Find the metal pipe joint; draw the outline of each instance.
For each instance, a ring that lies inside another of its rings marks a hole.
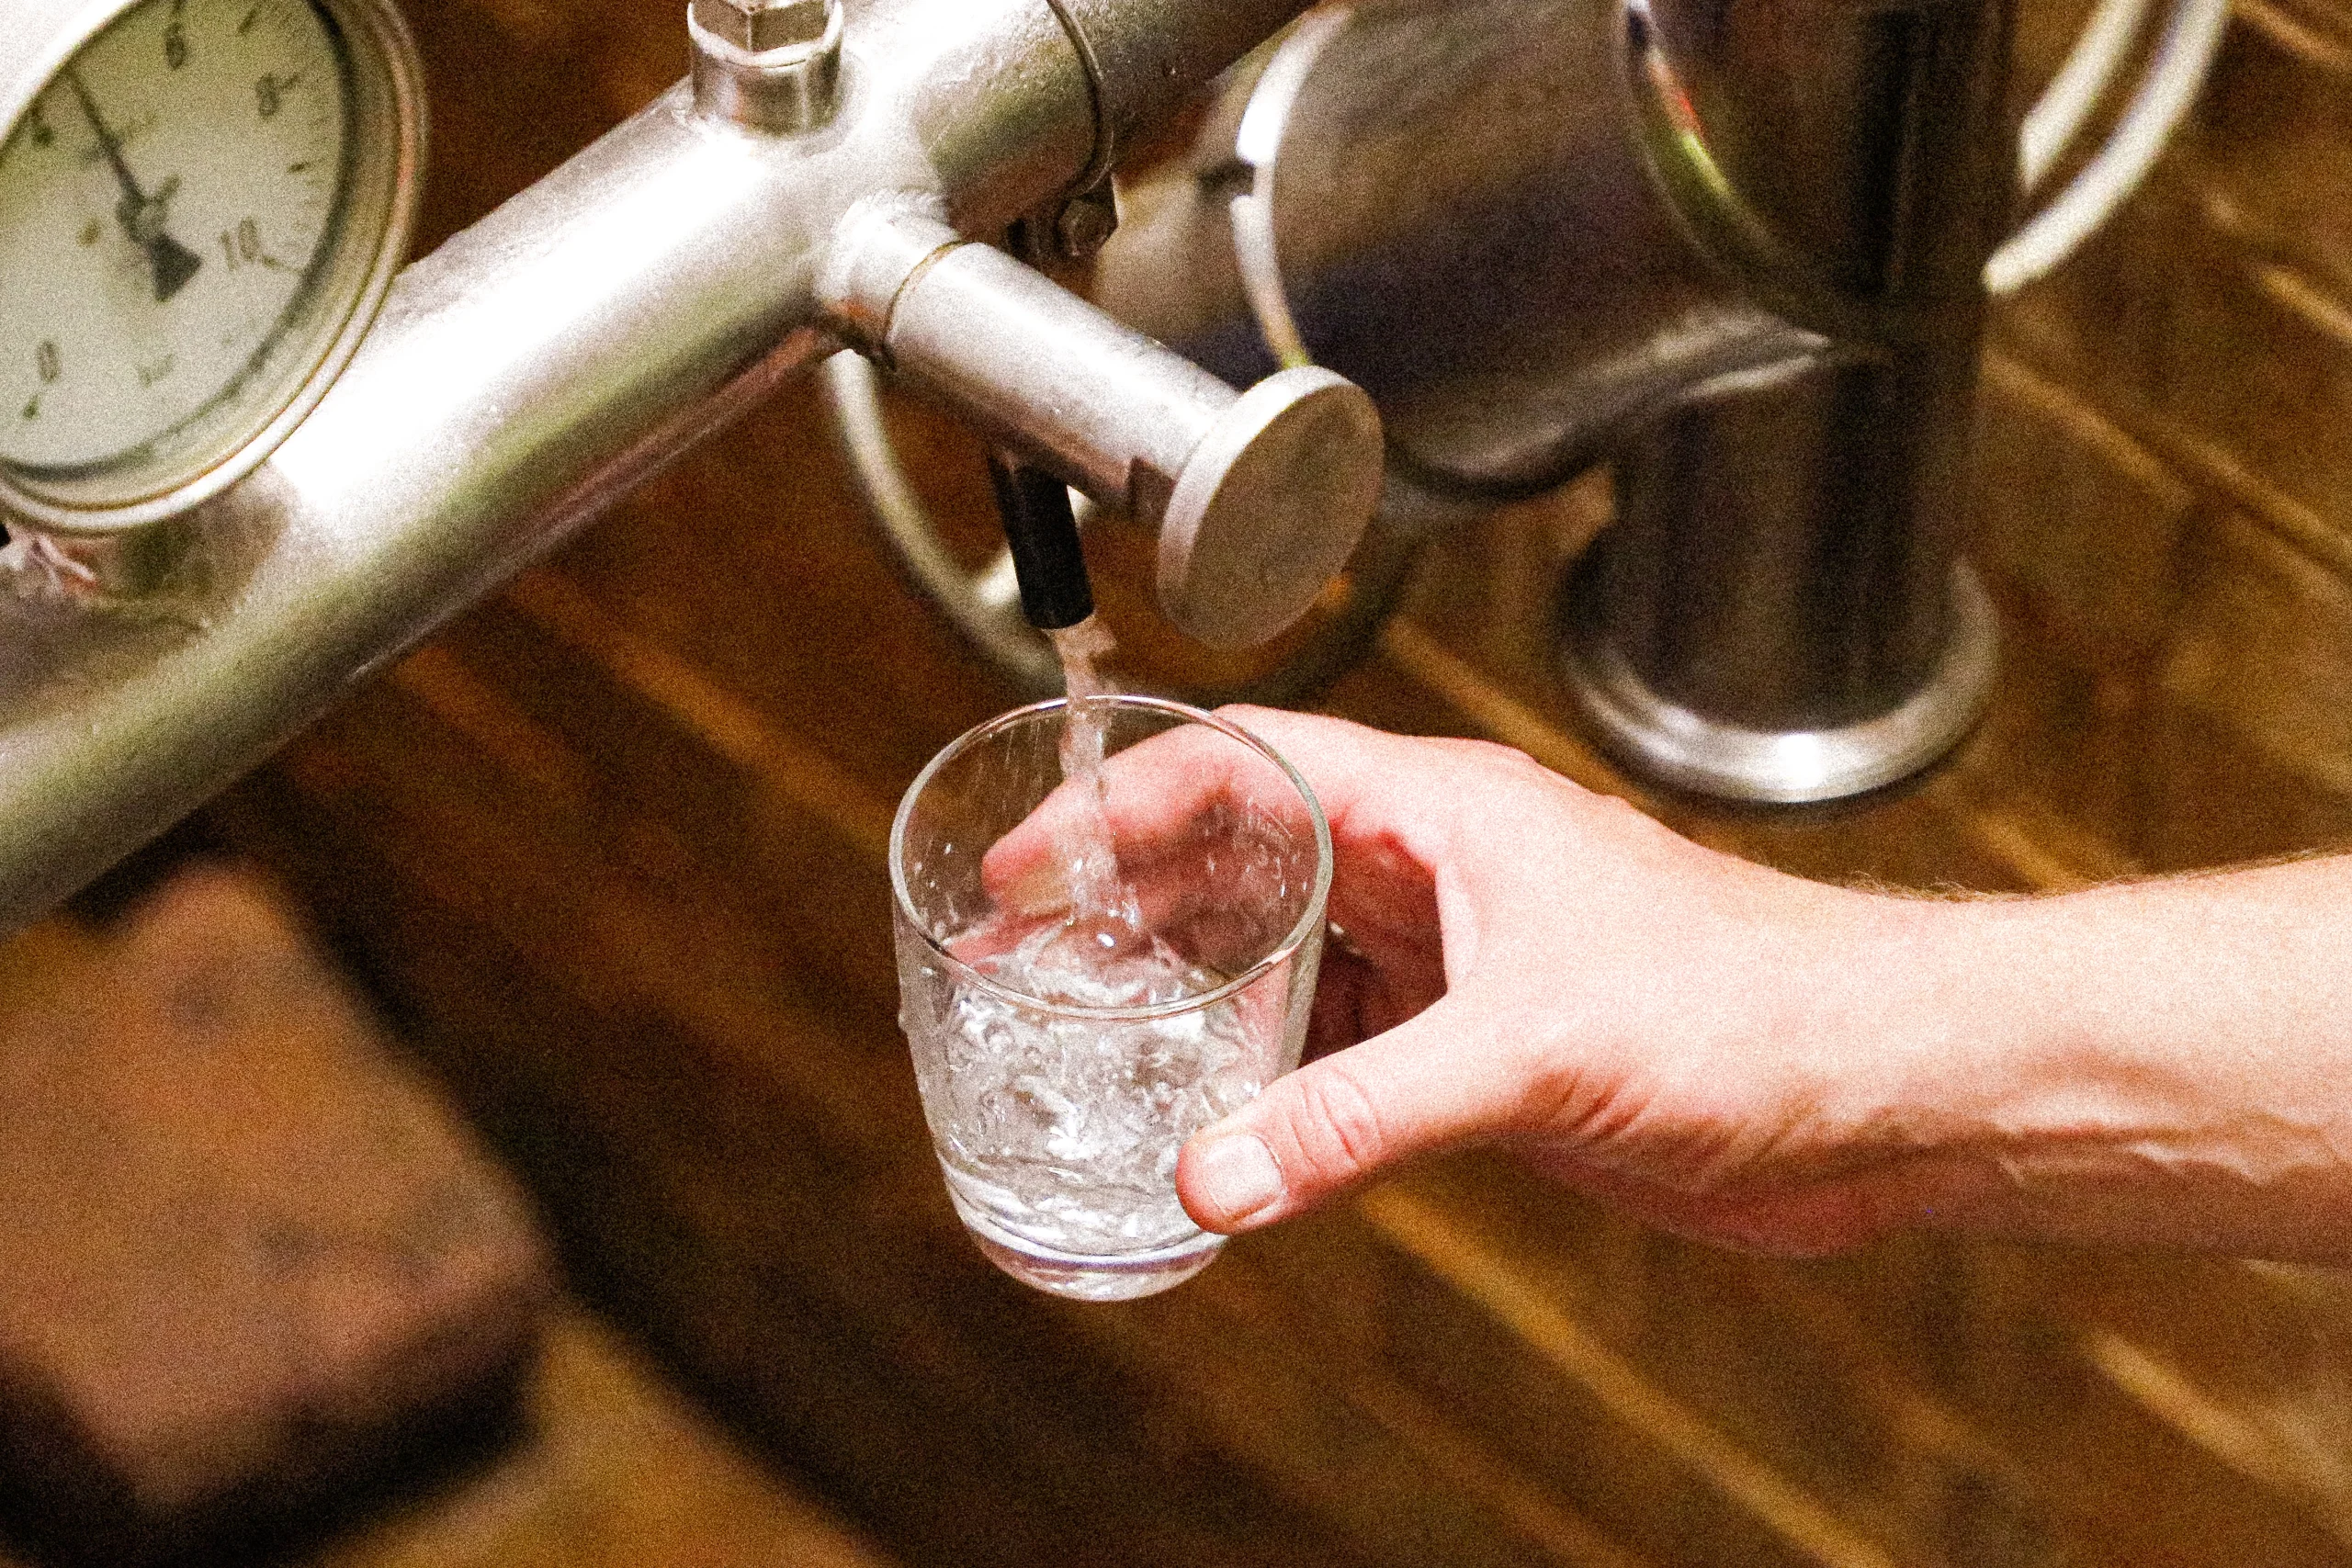
[[[885,198],[860,209],[844,220],[819,281],[820,305],[837,333],[990,435],[1095,499],[1159,531],[1158,587],[1162,607],[1186,632],[1214,646],[1240,647],[1263,642],[1295,621],[1346,563],[1378,502],[1384,459],[1379,419],[1367,395],[1333,372],[1311,367],[1280,371],[1242,393],[996,248],[966,241],[925,202]]]

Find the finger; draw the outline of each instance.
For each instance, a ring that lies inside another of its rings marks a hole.
[[[1236,705],[1217,714],[1266,742],[1305,777],[1330,823],[1340,869],[1354,879],[1381,883],[1419,875],[1442,860],[1455,838],[1453,829],[1473,795],[1464,785],[1478,773],[1558,781],[1514,751],[1480,742],[1399,737],[1327,716]],[[1288,801],[1290,791],[1263,760],[1211,729],[1185,726],[1131,747],[1105,763],[1102,810],[1121,856],[1144,859],[1182,842],[1200,816],[1222,800]],[[1065,784],[986,854],[983,882],[1000,900],[1045,909],[1067,904],[1067,891],[1054,872],[1056,837],[1091,807],[1080,793]]]
[[[1464,1139],[1518,1130],[1525,1076],[1505,1061],[1506,1048],[1481,1021],[1481,1010],[1447,997],[1396,1029],[1279,1077],[1247,1108],[1192,1138],[1181,1155],[1176,1183],[1185,1208],[1204,1228],[1227,1233],[1249,1229],[1305,1211],[1408,1158]]]
[[[1105,761],[1096,790],[1082,780],[1065,782],[985,853],[982,863],[982,883],[1001,905],[1039,913],[1067,907],[1070,897],[1063,863],[1074,835],[1106,834],[1118,856],[1122,876],[1133,878],[1145,867],[1190,847],[1220,805],[1250,806],[1302,836],[1311,832],[1302,806],[1284,776],[1261,755],[1214,728],[1188,724],[1135,744]]]
[[[1485,742],[1396,735],[1325,716],[1232,705],[1217,714],[1259,737],[1290,762],[1311,785],[1331,828],[1336,844],[1361,850],[1387,844],[1403,850],[1425,863],[1434,863],[1442,831],[1458,819],[1468,794],[1464,784],[1498,767],[1535,768],[1522,755]]]
[[[1244,916],[1216,901],[1216,888],[1190,868],[1160,862],[1132,869],[1123,863],[1115,898],[1107,908],[1089,912],[1094,920],[1107,920],[1131,933],[1141,932],[1173,938],[1181,932],[1193,933],[1189,945],[1204,950],[1198,956],[1208,962],[1208,949],[1229,954],[1232,940],[1218,940],[1225,928],[1244,923]],[[1069,922],[1072,913],[1067,899],[1038,906],[1000,899],[998,907],[967,927],[947,945],[956,956],[968,963],[1012,950],[1041,930],[1061,928]],[[1248,926],[1252,934],[1263,928],[1262,920]]]

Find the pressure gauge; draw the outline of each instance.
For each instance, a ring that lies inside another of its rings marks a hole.
[[[313,407],[359,344],[405,252],[416,208],[423,140],[421,79],[413,41],[388,0],[0,0],[0,510],[62,534],[108,534],[167,518],[217,493],[257,467]]]

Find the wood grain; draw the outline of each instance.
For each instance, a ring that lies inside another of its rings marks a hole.
[[[540,1364],[526,1387],[527,1435],[483,1469],[305,1557],[300,1568],[888,1568],[888,1560],[816,1505],[777,1484],[606,1326],[575,1309],[553,1322]]]

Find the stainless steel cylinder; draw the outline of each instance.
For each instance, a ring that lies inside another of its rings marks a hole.
[[[1620,515],[1577,572],[1561,667],[1598,739],[1634,768],[1687,788],[1747,800],[1821,800],[1875,787],[1934,761],[1967,732],[1990,687],[1991,625],[1956,570],[1966,520],[1983,265],[2009,216],[2012,143],[2001,114],[2009,40],[2006,0],[1365,0],[1306,28],[1213,116],[1185,170],[1134,201],[1139,214],[1103,253],[1099,299],[1231,379],[1301,355],[1342,372],[1374,396],[1389,436],[1392,474],[1425,493],[1490,502],[1541,492],[1604,460],[1615,464]]]
[[[1825,340],[1744,296],[1695,249],[1649,171],[1627,118],[1619,7],[1600,0],[1384,0],[1352,6],[1286,91],[1270,66],[1263,93],[1246,82],[1212,118],[1185,169],[1135,195],[1131,217],[1102,254],[1094,295],[1105,308],[1237,383],[1277,368],[1250,295],[1261,284],[1283,297],[1306,355],[1364,387],[1379,406],[1399,475],[1449,495],[1493,500],[1543,492],[1601,459],[1623,432],[1671,407],[1705,378],[1820,353]],[[1237,263],[1238,209],[1265,224],[1253,261],[1277,270],[1253,281]]]
[[[869,308],[856,314],[887,316],[874,346],[892,370],[939,397],[982,430],[1042,462],[1095,498],[1156,522],[1185,462],[1238,394],[1218,378],[1099,310],[1000,249],[967,242],[946,226],[911,219],[893,226],[912,232],[907,277],[878,311]]]
[[[1652,776],[1686,791],[1783,805],[1842,798],[1899,781],[1941,758],[1975,721],[1996,672],[1997,627],[1984,592],[1960,559],[1953,527],[1967,509],[1968,378],[1934,377],[1938,392],[1903,383],[1889,367],[1797,365],[1724,385],[1628,438],[1613,459],[1617,518],[1575,566],[1563,594],[1562,665],[1595,739]]]
[[[1673,412],[1631,434],[1616,449],[1617,521],[1578,567],[1570,590],[1566,670],[1600,740],[1631,762],[1685,788],[1755,801],[1797,803],[1848,796],[1894,782],[1947,750],[1970,728],[1990,693],[1992,623],[1958,563],[1973,501],[1975,365],[1985,305],[1984,266],[2006,229],[2014,185],[2014,142],[2004,115],[2010,22],[2006,0],[1820,7],[1815,24],[1799,29],[1754,19],[1721,0],[1631,0],[1624,36],[1634,123],[1654,175],[1697,241],[1750,297],[1832,345],[1802,362],[1695,385]]]

